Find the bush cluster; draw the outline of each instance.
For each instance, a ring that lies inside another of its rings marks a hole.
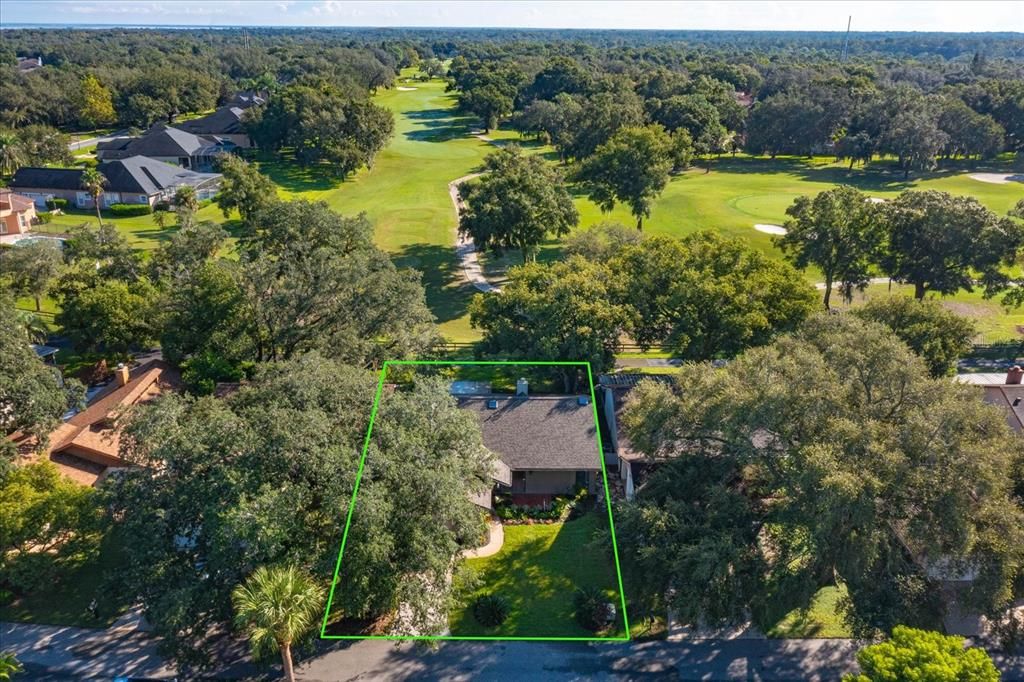
[[[510,607],[508,600],[501,596],[496,594],[487,594],[478,598],[474,604],[473,609],[474,616],[479,623],[486,627],[495,627],[502,624],[509,615]]]
[[[574,607],[575,617],[578,623],[587,630],[596,631],[605,627],[613,615],[614,607],[610,605],[603,592],[597,588],[591,587],[587,588],[578,588],[574,595]]]
[[[68,200],[63,198],[52,198],[46,200],[46,205],[47,209],[51,211],[55,209],[66,209],[68,205]]]
[[[130,217],[148,215],[152,213],[152,208],[148,204],[128,204],[120,203],[118,204],[112,204],[109,208],[110,213],[117,217]]]
[[[582,510],[582,506],[589,494],[586,488],[581,488],[572,496],[556,496],[553,500],[550,508],[546,509],[512,504],[509,497],[500,495],[496,497],[495,512],[502,521],[513,523],[521,523],[534,521],[550,523],[569,520],[577,511]]]

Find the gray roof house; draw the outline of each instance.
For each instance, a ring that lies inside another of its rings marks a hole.
[[[101,161],[123,159],[135,156],[143,156],[194,170],[203,171],[212,170],[216,157],[220,154],[232,151],[236,146],[233,142],[211,135],[202,136],[160,123],[154,126],[141,137],[119,137],[98,143],[95,156]]]
[[[238,106],[224,106],[205,116],[176,124],[176,127],[184,131],[198,135],[213,135],[233,142],[237,147],[248,148],[252,146],[251,140],[247,134],[242,123],[242,119],[245,109]]]
[[[182,168],[154,159],[142,156],[109,161],[98,164],[97,169],[107,180],[101,200],[102,206],[123,203],[155,205],[159,201],[171,200],[179,187],[187,185],[195,188],[200,200],[212,197],[219,187],[222,176],[217,173],[202,173]],[[92,197],[81,187],[82,168],[52,168],[24,167],[17,170],[10,183],[11,189],[32,198],[38,205],[44,205],[47,199],[62,198],[78,208],[92,208]]]
[[[500,459],[492,476],[499,491],[511,493],[513,503],[528,505],[545,504],[555,495],[570,494],[582,486],[595,493],[603,489],[601,457],[593,406],[586,396],[552,395],[490,395],[456,396],[458,407],[475,415],[480,426],[484,445]]]

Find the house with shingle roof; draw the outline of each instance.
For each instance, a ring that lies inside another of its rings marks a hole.
[[[176,127],[184,131],[198,135],[211,135],[229,141],[239,148],[249,148],[253,146],[250,137],[246,132],[242,120],[246,109],[240,106],[224,106],[205,116],[177,123]]]
[[[222,154],[231,152],[236,146],[233,142],[213,135],[197,135],[159,122],[143,135],[135,137],[118,137],[98,143],[96,149],[97,160],[106,161],[141,156],[186,168],[199,171],[209,171],[213,169],[217,157]]]
[[[470,412],[477,418],[484,444],[498,459],[492,476],[498,492],[511,493],[513,503],[527,505],[544,504],[557,495],[572,494],[581,487],[598,494],[603,488],[601,456],[593,407],[588,396],[564,395],[529,395],[525,381],[520,380],[516,394],[455,395],[459,408]]]
[[[64,476],[84,485],[95,486],[113,470],[130,466],[120,455],[121,419],[128,410],[147,403],[169,392],[180,390],[181,382],[178,372],[162,360],[152,360],[131,370],[121,365],[114,373],[114,380],[91,399],[85,409],[68,418],[50,434],[47,444],[40,450],[34,437],[20,432],[10,436],[20,454],[29,461],[45,458],[53,462]]]
[[[100,200],[103,208],[117,203],[154,205],[158,202],[171,200],[180,186],[192,186],[200,200],[214,196],[219,188],[222,177],[220,173],[203,173],[179,167],[143,156],[134,156],[129,158],[109,161],[98,164],[97,169],[107,180]],[[83,168],[58,168],[24,167],[17,170],[10,183],[11,189],[32,199],[39,206],[44,206],[47,199],[61,198],[78,208],[93,208],[93,199],[81,184]]]

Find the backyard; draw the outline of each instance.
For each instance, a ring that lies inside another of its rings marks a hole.
[[[488,557],[466,560],[465,564],[479,578],[479,586],[466,597],[464,608],[454,611],[450,617],[451,634],[457,636],[580,637],[602,637],[623,636],[622,616],[615,569],[611,559],[611,548],[595,545],[594,537],[599,525],[598,513],[594,512],[577,519],[561,523],[525,525],[505,525],[504,544],[498,553]],[[609,601],[616,606],[619,625],[610,632],[594,633],[583,628],[574,618],[573,599],[575,588],[601,588]],[[499,627],[487,628],[478,623],[472,613],[472,603],[485,593],[499,595],[507,599],[511,607],[507,619]]]

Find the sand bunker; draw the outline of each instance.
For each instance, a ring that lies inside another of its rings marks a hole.
[[[413,91],[419,89],[415,87],[399,86],[396,89],[399,91]]]
[[[982,173],[973,173],[968,176],[975,180],[992,184],[1006,184],[1010,182],[1024,182],[1024,174],[1016,174]]]
[[[754,229],[761,232],[774,235],[783,235],[787,234],[786,229],[780,226],[771,224],[755,224]]]

